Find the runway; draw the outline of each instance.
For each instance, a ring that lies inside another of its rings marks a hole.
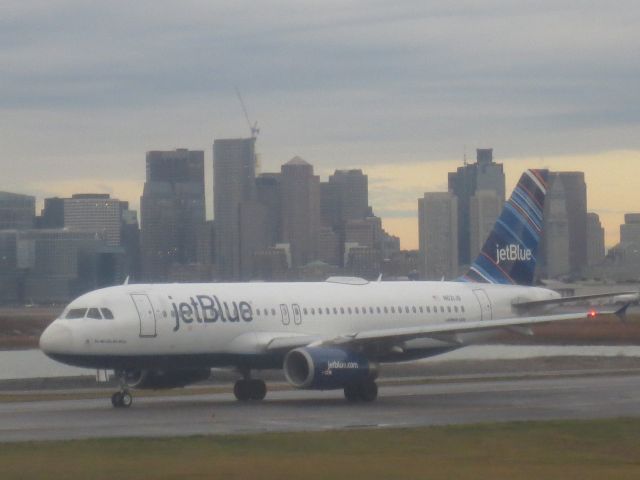
[[[493,379],[405,385],[381,385],[377,402],[369,404],[347,404],[340,391],[272,391],[262,403],[238,403],[228,393],[136,398],[130,409],[112,409],[106,391],[104,399],[51,401],[0,404],[0,441],[56,440],[132,436],[153,437],[293,431],[388,427],[411,427],[433,425],[556,419],[586,419],[629,416],[640,416],[640,373],[621,372],[602,376],[572,376],[535,379],[499,380]]]

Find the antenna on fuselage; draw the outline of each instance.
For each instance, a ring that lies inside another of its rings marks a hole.
[[[124,285],[128,285],[130,277],[128,276],[127,276],[124,281],[123,284]]]
[[[382,278],[382,273],[380,273],[376,281],[377,282],[381,282]]]

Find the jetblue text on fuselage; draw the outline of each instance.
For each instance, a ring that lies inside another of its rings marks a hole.
[[[533,255],[531,250],[523,248],[518,245],[514,244],[509,244],[502,248],[496,245],[496,263],[500,263],[506,261],[528,261],[532,260]]]
[[[171,303],[175,320],[174,332],[180,329],[180,322],[190,324],[194,322],[199,323],[232,322],[238,322],[242,320],[250,323],[253,319],[253,314],[252,309],[249,303],[245,301],[234,302],[220,301],[217,296],[201,295],[197,295],[193,297],[189,297],[188,301],[177,303],[173,301]],[[173,300],[171,296],[169,300]]]

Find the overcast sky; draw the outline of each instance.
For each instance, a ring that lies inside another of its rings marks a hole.
[[[626,158],[640,159],[640,28],[640,1],[472,1],[344,2],[138,1],[134,2],[26,1],[3,0],[0,6],[0,141],[3,149],[0,189],[44,196],[91,190],[110,191],[137,205],[144,178],[144,157],[146,150],[182,147],[204,150],[209,165],[213,138],[248,136],[249,130],[233,87],[241,89],[251,117],[261,128],[258,144],[263,170],[274,170],[296,154],[310,161],[323,176],[333,169],[357,166],[377,172],[371,179],[374,186],[409,165],[461,161],[465,146],[471,158],[476,147],[494,146],[497,160],[550,159],[552,169],[562,169],[562,158],[593,158],[608,162],[608,152],[626,151]],[[374,209],[390,217],[405,217],[421,191],[443,186],[445,178],[425,178],[424,188],[414,183],[402,205],[394,206],[403,189],[401,184],[371,191]]]

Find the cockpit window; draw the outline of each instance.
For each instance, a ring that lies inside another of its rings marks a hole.
[[[86,314],[87,310],[86,308],[81,308],[77,309],[70,309],[65,318],[68,319],[79,319],[84,318],[85,314]]]
[[[87,318],[96,319],[102,319],[102,316],[98,308],[91,308],[88,310],[87,317]]]
[[[102,308],[100,309],[102,313],[102,314],[105,319],[114,319],[114,316],[111,310],[107,308]]]

